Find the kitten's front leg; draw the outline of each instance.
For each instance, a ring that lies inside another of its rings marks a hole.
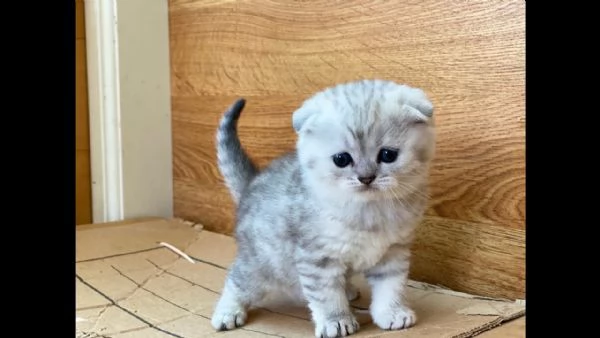
[[[303,293],[307,300],[315,326],[315,336],[324,338],[333,337],[341,337],[350,335],[358,331],[359,325],[354,316],[349,305],[346,292],[346,268],[342,263],[326,257],[308,258],[298,260],[296,264]]]
[[[416,323],[416,316],[414,311],[410,309],[405,299],[405,290],[408,277],[409,267],[410,251],[408,247],[399,245],[394,245],[388,251],[377,265],[372,268],[365,271],[365,276],[372,288],[372,301],[370,310],[374,323],[383,329],[390,330],[397,330],[410,327]]]

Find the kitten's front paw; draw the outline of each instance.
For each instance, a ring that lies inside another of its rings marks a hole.
[[[413,326],[416,322],[416,316],[413,310],[412,310],[407,307],[396,307],[391,310],[385,311],[386,312],[380,311],[372,313],[373,320],[376,325],[383,329],[388,330],[398,330],[407,328]]]
[[[241,308],[236,309],[229,309],[226,311],[221,311],[217,310],[213,315],[211,322],[212,326],[218,331],[224,331],[229,330],[240,327],[244,325],[247,318],[247,314],[245,310]]]
[[[342,337],[350,335],[357,332],[359,328],[359,325],[355,318],[352,314],[338,316],[334,319],[330,318],[316,323],[315,336],[319,338],[327,338]]]

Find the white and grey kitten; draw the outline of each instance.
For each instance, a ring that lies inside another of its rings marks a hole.
[[[372,300],[370,311],[373,320],[380,328],[395,330],[412,326],[417,318],[404,299],[409,269],[410,246],[414,230],[426,208],[428,172],[434,149],[433,105],[422,90],[384,80],[362,80],[338,85],[324,90],[309,98],[293,115],[293,126],[298,135],[296,150],[275,160],[260,172],[244,151],[237,136],[237,121],[245,104],[243,99],[238,100],[224,115],[217,133],[218,165],[237,205],[237,222],[236,226],[237,256],[229,270],[222,294],[212,317],[212,324],[216,330],[230,330],[245,324],[248,309],[259,304],[269,294],[283,290],[306,301],[311,311],[316,337],[338,337],[356,333],[359,327],[348,302],[358,295],[348,279],[355,273],[363,273],[372,288]]]

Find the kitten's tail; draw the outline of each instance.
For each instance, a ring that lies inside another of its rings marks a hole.
[[[253,178],[257,174],[258,170],[256,166],[248,156],[242,147],[237,132],[237,123],[246,102],[242,97],[236,101],[225,113],[221,120],[217,133],[217,153],[219,170],[224,178],[225,183],[229,189],[236,204],[238,204],[240,198],[244,190]]]

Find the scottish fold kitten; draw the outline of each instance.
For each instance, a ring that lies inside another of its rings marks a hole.
[[[423,214],[427,203],[428,170],[433,156],[435,139],[432,104],[422,90],[384,80],[363,80],[330,87],[309,98],[293,113],[292,124],[298,136],[296,150],[274,160],[265,170],[259,170],[243,150],[237,135],[237,122],[246,102],[241,98],[224,114],[217,132],[218,166],[237,206],[237,222],[235,232],[237,243],[237,256],[229,270],[222,295],[217,304],[212,319],[215,330],[230,330],[245,324],[248,309],[259,304],[269,293],[286,292],[307,302],[314,324],[316,337],[339,337],[356,333],[359,327],[348,302],[358,295],[348,279],[355,273],[363,273],[372,289],[372,302],[369,310],[373,320],[380,328],[394,330],[410,327],[416,322],[416,317],[404,298],[409,268],[410,248],[415,228]]]

